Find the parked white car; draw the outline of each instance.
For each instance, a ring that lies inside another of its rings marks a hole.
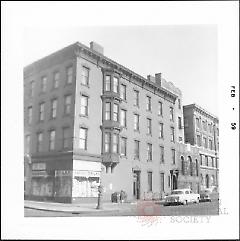
[[[176,189],[172,191],[170,195],[166,196],[165,199],[164,205],[177,204],[182,204],[187,205],[187,204],[192,202],[193,203],[199,203],[200,197],[200,195],[192,192],[191,189]]]

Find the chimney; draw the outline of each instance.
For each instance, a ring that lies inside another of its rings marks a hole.
[[[160,85],[161,86],[162,73],[156,73],[155,76],[156,83]]]
[[[93,41],[91,42],[90,43],[90,49],[95,51],[103,55],[104,53],[104,48],[100,45],[97,43]]]
[[[153,76],[149,75],[147,75],[148,82],[149,81],[156,83],[155,82],[155,78]]]

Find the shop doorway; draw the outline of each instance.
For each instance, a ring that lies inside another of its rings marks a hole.
[[[140,171],[133,171],[133,195],[135,199],[140,199]]]

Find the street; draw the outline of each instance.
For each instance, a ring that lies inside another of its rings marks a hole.
[[[99,211],[85,212],[64,212],[48,211],[38,210],[26,208],[24,209],[25,217],[69,217],[90,216],[176,216],[199,215],[218,215],[219,205],[217,201],[200,203],[198,204],[191,204],[184,206],[185,205],[171,206],[164,206],[155,202],[140,201],[135,204],[123,204],[121,210],[103,210]]]

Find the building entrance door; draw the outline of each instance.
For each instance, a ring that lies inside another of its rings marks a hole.
[[[134,171],[133,174],[133,195],[135,199],[140,199],[140,171]]]
[[[177,179],[176,175],[173,175],[173,190],[176,189],[177,189]]]

